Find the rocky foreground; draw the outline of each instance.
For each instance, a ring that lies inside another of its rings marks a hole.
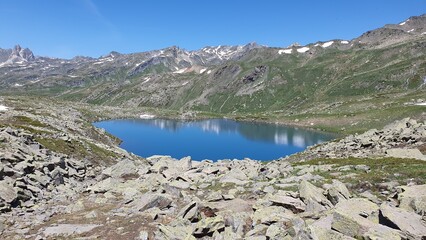
[[[144,159],[127,153],[116,146],[113,140],[102,131],[84,123],[84,117],[74,108],[63,110],[69,114],[50,114],[65,108],[59,107],[45,115],[41,109],[30,112],[17,109],[0,114],[0,121],[11,123],[0,127],[0,239],[355,239],[426,239],[426,164],[423,153],[426,140],[426,123],[410,119],[401,120],[380,130],[373,130],[314,147],[299,155],[271,162],[262,162],[251,160],[194,161],[189,157],[178,160],[167,156],[154,156]]]

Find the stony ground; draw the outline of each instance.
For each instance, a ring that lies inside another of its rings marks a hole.
[[[11,107],[0,113],[0,239],[354,239],[426,239],[426,162],[424,156],[426,137],[426,123],[410,119],[404,119],[379,130],[371,130],[363,134],[350,136],[314,147],[301,154],[269,162],[262,162],[251,160],[193,161],[190,157],[175,159],[168,156],[153,156],[145,159],[132,155],[117,147],[117,139],[90,125],[88,110],[83,106],[60,103],[36,103],[0,102]]]

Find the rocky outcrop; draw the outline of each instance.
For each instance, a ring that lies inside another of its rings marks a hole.
[[[356,157],[360,158],[364,157],[385,157],[383,156],[402,158],[409,158],[422,160],[426,160],[426,156],[421,153],[417,148],[425,144],[426,144],[426,122],[419,122],[413,119],[406,118],[386,126],[381,130],[373,129],[358,135],[351,135],[336,142],[329,142],[311,149],[306,152],[307,157],[312,156],[318,157],[339,158]]]
[[[255,68],[250,74],[249,74],[243,77],[242,82],[246,84],[249,83],[253,82],[257,80],[262,77],[263,77],[267,70],[267,66],[261,65],[256,67]]]

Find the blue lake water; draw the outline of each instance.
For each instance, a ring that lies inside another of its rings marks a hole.
[[[209,160],[250,158],[257,160],[271,160],[302,151],[307,147],[315,144],[330,140],[334,136],[309,130],[272,124],[245,122],[240,122],[224,119],[217,119],[194,121],[168,120],[161,119],[130,119],[126,120],[111,120],[93,123],[97,127],[102,128],[123,141],[120,146],[130,152],[143,157],[148,157],[154,155],[170,155],[175,158],[190,156],[195,160],[211,159]]]

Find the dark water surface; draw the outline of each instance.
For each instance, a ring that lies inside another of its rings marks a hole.
[[[194,121],[190,121],[155,119],[131,119],[129,120],[112,120],[94,123],[95,127],[103,128],[108,132],[118,137],[123,141],[121,147],[128,151],[143,157],[154,155],[170,155],[175,158],[190,156],[195,160],[239,159],[248,158],[259,160],[271,160],[302,151],[308,146],[323,142],[332,139],[332,135],[301,129],[279,125],[236,121],[224,119],[217,119]]]

